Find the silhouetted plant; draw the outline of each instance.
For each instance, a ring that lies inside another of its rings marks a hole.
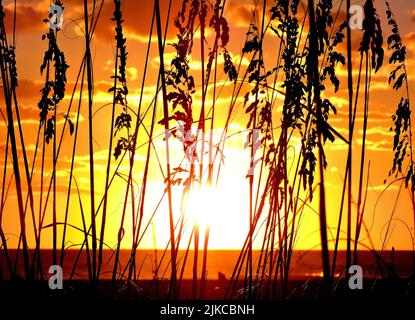
[[[116,86],[109,89],[108,92],[115,92],[115,103],[122,106],[123,111],[116,119],[114,124],[115,130],[114,135],[117,135],[121,130],[126,129],[128,133],[131,126],[132,117],[128,112],[128,100],[127,102],[128,91],[126,73],[127,58],[128,54],[126,48],[126,39],[123,32],[123,21],[121,7],[121,0],[114,1],[115,8],[113,18],[110,20],[115,21],[116,25],[115,29],[116,33],[116,46],[118,54],[116,58],[118,61],[118,68],[115,75],[110,78],[116,77],[118,81],[119,85]],[[131,149],[131,136],[126,137],[120,137],[114,151],[114,157],[117,159],[120,155],[122,151],[129,150]]]
[[[200,2],[196,0],[191,1],[183,1],[182,8],[173,22],[178,31],[177,38],[177,42],[172,44],[176,52],[176,56],[171,60],[171,68],[166,75],[166,84],[169,89],[167,96],[168,101],[171,105],[173,113],[169,118],[162,119],[159,123],[164,124],[174,119],[179,125],[171,128],[171,134],[182,141],[184,151],[189,160],[194,161],[197,159],[197,154],[194,146],[196,142],[197,138],[192,132],[193,116],[192,103],[193,105],[193,96],[195,93],[195,82],[193,76],[190,75],[189,58],[192,52],[193,44],[195,22],[200,10]],[[186,18],[187,6],[190,3],[188,15]]]
[[[189,61],[192,53],[194,41],[195,25],[198,21],[200,24],[199,28],[202,30],[202,42],[206,42],[204,36],[206,25],[206,21],[211,13],[209,25],[215,33],[215,41],[212,49],[209,50],[207,63],[201,67],[206,68],[206,72],[203,72],[204,78],[202,81],[202,96],[205,96],[215,57],[219,54],[223,55],[224,67],[224,71],[231,81],[236,81],[237,77],[237,71],[233,64],[232,59],[226,47],[229,42],[229,28],[228,23],[221,12],[223,11],[222,0],[217,0],[213,8],[207,2],[195,0],[191,1],[184,0],[177,16],[174,21],[174,24],[177,29],[177,41],[172,44],[176,54],[172,60],[170,70],[166,72],[166,83],[168,87],[167,99],[171,107],[172,113],[167,119],[163,118],[158,124],[162,124],[174,120],[176,125],[169,130],[171,134],[182,142],[184,153],[188,161],[193,165],[201,159],[197,152],[196,146],[199,141],[199,133],[192,132],[192,125],[196,122],[193,112],[193,101],[196,91],[195,80],[190,70]],[[190,182],[194,177],[184,178],[179,177],[171,182],[182,184],[187,188]],[[172,175],[176,176],[189,171],[179,167],[173,170]],[[204,131],[203,125],[205,121],[203,113],[198,121],[199,125],[198,127],[199,131]],[[203,145],[205,141],[200,141]]]
[[[331,0],[308,1],[308,11],[300,0],[275,0],[268,16],[269,1],[257,1],[240,59],[251,58],[245,74],[241,74],[242,59],[238,69],[234,65],[229,51],[230,29],[224,14],[225,0],[183,0],[174,24],[177,30],[177,40],[171,45],[175,52],[168,72],[164,71],[165,45],[170,17],[167,13],[165,35],[161,27],[159,0],[155,0],[140,98],[134,132],[130,134],[132,124],[135,120],[129,112],[127,79],[127,51],[121,0],[114,0],[115,8],[112,19],[115,24],[116,53],[114,64],[113,85],[108,91],[113,94],[111,126],[104,194],[100,205],[95,209],[93,127],[93,67],[91,53],[91,43],[99,16],[96,12],[97,1],[93,1],[92,16],[88,11],[89,2],[84,0],[85,40],[86,50],[78,77],[82,76],[76,129],[69,116],[71,103],[62,117],[65,121],[61,141],[67,125],[71,134],[75,132],[62,241],[61,265],[66,248],[65,233],[68,223],[72,177],[74,173],[77,135],[85,71],[88,78],[88,127],[90,195],[91,202],[90,223],[88,228],[78,184],[77,189],[84,239],[70,277],[74,275],[78,261],[85,245],[89,277],[92,283],[99,278],[103,255],[107,202],[111,197],[109,190],[114,177],[122,177],[127,183],[113,271],[113,281],[126,278],[127,288],[141,276],[136,269],[136,251],[154,217],[156,209],[143,231],[147,180],[151,169],[150,158],[153,149],[157,154],[153,133],[157,118],[159,91],[163,92],[163,119],[159,122],[166,129],[166,139],[171,134],[182,143],[186,161],[171,169],[168,161],[165,172],[161,169],[168,197],[170,237],[163,258],[170,246],[171,285],[166,297],[181,298],[181,282],[194,235],[193,298],[203,298],[206,283],[209,231],[206,227],[202,272],[200,280],[198,264],[199,228],[194,225],[183,260],[178,257],[186,222],[183,214],[176,222],[171,186],[183,186],[183,196],[193,183],[204,184],[203,164],[206,124],[214,127],[218,80],[218,56],[223,64],[223,74],[234,86],[223,136],[218,144],[213,147],[213,136],[209,142],[210,161],[213,151],[222,154],[235,105],[242,98],[248,129],[261,131],[259,138],[250,133],[246,144],[251,150],[251,169],[256,168],[255,175],[249,175],[249,229],[230,283],[231,298],[238,288],[240,274],[246,274],[241,292],[247,298],[289,297],[290,262],[304,208],[312,201],[315,190],[319,191],[319,218],[324,277],[328,290],[336,271],[335,257],[331,274],[329,268],[324,176],[327,163],[324,143],[340,137],[349,147],[341,205],[341,211],[347,183],[349,187],[346,267],[350,265],[352,215],[352,159],[353,134],[362,72],[364,68],[364,105],[359,187],[356,208],[355,262],[365,203],[362,184],[365,178],[366,133],[369,115],[369,95],[372,69],[377,72],[383,64],[384,55],[381,23],[372,0],[366,0],[364,7],[366,17],[359,50],[361,59],[356,93],[354,97],[350,27],[347,31],[348,56],[347,62],[338,46],[344,41],[347,23],[341,23],[337,30]],[[40,254],[40,230],[53,226],[54,256],[56,256],[56,227],[61,224],[56,220],[56,166],[60,145],[57,149],[57,108],[65,97],[67,65],[65,56],[58,46],[57,32],[51,30],[42,37],[48,42],[40,73],[46,77],[39,104],[40,116],[39,134],[44,128],[38,227],[33,218],[33,226],[36,239],[36,250],[30,271],[25,219],[26,209],[23,203],[24,186],[20,180],[18,150],[19,137],[14,128],[16,122],[19,127],[23,154],[26,159],[15,89],[18,83],[15,48],[7,44],[3,7],[1,7],[0,28],[0,58],[8,126],[3,185],[5,190],[9,149],[12,156],[21,231],[18,248],[22,239],[25,270],[28,275],[33,272],[35,263],[39,263],[38,274],[42,273]],[[415,177],[412,150],[411,113],[405,49],[390,4],[386,2],[388,22],[392,30],[387,42],[391,55],[389,63],[395,67],[388,79],[394,90],[407,88],[393,117],[394,157],[390,175],[404,174],[407,186],[411,183],[412,201],[414,206]],[[331,125],[331,116],[336,113],[336,105],[327,92],[338,92],[341,85],[336,68],[348,62],[349,99],[349,141],[345,140]],[[154,99],[145,112],[141,113],[146,72],[150,59],[154,21],[157,25],[160,66]],[[146,159],[137,207],[133,183],[135,154],[138,150],[138,129],[143,123],[150,108],[152,108],[151,130],[148,134]],[[132,248],[127,265],[119,274],[121,242],[125,234],[124,222],[130,195],[132,216]],[[54,146],[52,178],[44,200],[43,195],[45,144],[52,141]],[[274,66],[265,61],[265,36],[270,29],[275,38],[266,39],[279,45]],[[14,272],[7,252],[7,240],[1,222],[8,191],[2,190],[0,222],[0,237],[10,273]],[[200,30],[201,86],[190,63],[194,54],[196,35]],[[258,262],[253,259],[253,242],[261,228],[265,228]],[[53,224],[43,225],[53,182]],[[128,176],[117,172],[127,155],[130,164]],[[100,236],[96,231],[96,219],[103,203]],[[199,118],[195,114],[195,101],[201,91],[201,108]],[[213,185],[213,163],[209,162],[207,185]],[[28,199],[31,192],[31,176],[24,158],[28,187]],[[340,214],[335,247],[335,256],[342,229]],[[155,282],[159,280],[161,261],[156,260]],[[299,154],[293,144],[293,138],[301,140]],[[119,164],[111,177],[113,155]],[[115,118],[116,106],[122,106],[122,112]],[[262,2],[262,20],[256,18]],[[98,268],[96,264],[97,240],[99,244]],[[200,166],[199,175],[195,174],[195,162]],[[166,153],[169,160],[169,142],[166,140]],[[114,137],[118,138],[116,146],[111,145]],[[88,251],[92,239],[92,255]],[[63,6],[61,1],[53,1],[57,5]],[[258,145],[262,155],[256,155]],[[306,26],[307,16],[310,23],[308,30]],[[197,124],[197,133],[191,130]],[[18,265],[17,253],[14,264]],[[404,160],[410,156],[409,164]]]
[[[18,106],[16,100],[15,91],[17,84],[17,75],[14,48],[8,45],[7,36],[4,19],[5,17],[3,2],[0,0],[0,67],[2,84],[7,116],[7,139],[10,139],[12,158],[12,162],[14,178],[15,183],[20,227],[20,238],[22,242],[23,256],[25,275],[27,279],[31,278],[29,266],[29,256],[26,232],[25,211],[23,203],[23,195],[22,184],[19,165],[16,134],[14,126],[13,98],[16,105],[16,115],[18,115]],[[23,149],[24,147],[23,138],[19,118],[18,119],[18,123],[20,136]],[[4,242],[4,234],[2,229],[2,242]],[[6,168],[7,163],[3,164]],[[11,278],[14,274],[10,274]]]
[[[415,184],[414,165],[412,155],[412,142],[411,113],[409,95],[409,90],[406,65],[406,48],[403,44],[395,18],[388,2],[386,2],[387,8],[387,12],[388,24],[391,28],[391,32],[387,40],[388,48],[391,53],[389,60],[390,65],[396,65],[395,69],[390,73],[388,81],[393,87],[394,90],[399,91],[405,84],[405,95],[401,98],[394,115],[392,117],[394,127],[390,129],[394,131],[393,147],[394,155],[392,168],[389,174],[397,174],[402,172],[402,168],[406,155],[409,153],[410,160],[405,176],[405,181],[407,186],[411,181],[411,191],[415,192]],[[407,150],[409,146],[409,151]]]
[[[330,112],[336,114],[337,110],[328,98],[316,97],[313,93],[313,85],[318,86],[319,96],[325,89],[324,82],[328,76],[336,92],[339,86],[339,81],[336,75],[335,69],[338,63],[345,64],[345,59],[343,55],[335,50],[336,46],[344,40],[343,30],[346,26],[345,24],[341,25],[338,31],[331,39],[327,30],[333,26],[333,17],[331,16],[332,0],[328,1],[319,1],[316,6],[315,15],[317,29],[315,33],[317,37],[317,52],[313,52],[309,46],[306,59],[307,61],[307,67],[308,81],[307,85],[308,99],[309,112],[311,113],[311,126],[309,131],[304,134],[303,141],[304,146],[302,147],[303,159],[300,172],[303,176],[303,183],[305,188],[308,184],[308,190],[310,193],[310,201],[313,197],[312,187],[314,180],[314,172],[316,168],[317,158],[314,154],[314,150],[318,147],[318,141],[320,134],[324,143],[327,140],[334,142],[335,138],[328,123]],[[314,75],[312,59],[314,55],[320,55],[324,53],[328,48],[328,56],[327,54],[328,65],[324,69],[321,75]],[[323,149],[322,152],[323,167],[326,168],[327,164],[325,155]],[[318,82],[314,84],[309,81],[315,77],[318,77]]]
[[[65,96],[65,89],[67,81],[66,72],[69,67],[66,62],[65,56],[58,46],[55,30],[50,29],[48,33],[43,35],[41,40],[48,40],[48,49],[44,55],[43,62],[40,69],[41,75],[52,64],[54,68],[54,80],[50,80],[48,75],[44,86],[41,91],[42,96],[38,106],[40,110],[40,124],[47,122],[45,134],[47,144],[51,140],[56,133],[56,122],[55,115],[50,115],[50,113],[55,111],[55,109],[59,103]],[[68,115],[65,115],[64,119],[70,124],[70,128],[72,128],[71,135],[73,131],[73,126]],[[61,6],[63,10],[64,8],[63,4],[59,1],[55,1],[55,5]],[[49,24],[49,20],[52,16],[51,14],[49,18],[44,20],[45,23]]]
[[[213,62],[217,53],[218,47],[221,48],[224,61],[224,71],[228,76],[230,81],[237,81],[237,71],[232,61],[232,59],[226,47],[228,45],[230,36],[229,33],[229,27],[228,23],[226,19],[221,12],[223,12],[223,7],[222,0],[216,0],[212,16],[208,25],[213,28],[215,32],[218,41],[220,37],[220,44],[215,38],[215,44],[213,49],[209,53],[209,59],[207,65],[207,71],[211,70]]]
[[[382,33],[381,22],[373,3],[373,0],[366,0],[364,7],[365,18],[363,22],[363,38],[359,50],[362,53],[366,53],[371,49],[371,55],[372,67],[376,73],[380,69],[383,64],[384,55],[383,42],[383,37]]]
[[[334,92],[337,92],[339,88],[340,82],[335,72],[336,68],[338,64],[345,65],[346,63],[346,59],[344,55],[335,50],[338,44],[342,43],[345,37],[344,32],[345,28],[347,28],[347,24],[348,23],[344,22],[336,33],[332,38],[332,42],[328,46],[328,53],[327,57],[328,65],[324,68],[323,73],[321,76],[321,81],[324,82],[328,76],[334,88]]]
[[[252,58],[247,69],[248,82],[253,86],[251,90],[244,95],[244,102],[245,112],[248,116],[247,128],[252,129],[249,134],[249,146],[252,147],[259,142],[264,143],[271,139],[270,127],[271,129],[271,104],[266,93],[267,87],[267,79],[275,70],[264,73],[264,64],[262,52],[262,39],[257,27],[255,24],[251,24],[247,33],[247,40],[242,50],[243,54],[252,53]],[[254,141],[253,130],[260,130],[263,135],[262,141]]]

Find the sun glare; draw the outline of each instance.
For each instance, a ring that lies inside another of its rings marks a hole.
[[[220,222],[220,217],[225,214],[224,207],[224,203],[226,202],[225,195],[220,193],[216,188],[212,187],[195,187],[189,194],[188,201],[187,199],[186,214],[188,215],[189,221],[193,224],[198,224],[201,228],[214,226]]]
[[[197,224],[200,228],[201,235],[208,226],[211,233],[209,248],[221,249],[237,247],[243,239],[241,240],[241,234],[246,234],[247,231],[248,219],[247,203],[242,199],[243,189],[240,184],[230,184],[223,183],[216,187],[196,187],[190,192],[186,202],[186,214],[189,225]]]

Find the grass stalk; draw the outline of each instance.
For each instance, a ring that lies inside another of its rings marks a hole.
[[[84,21],[85,35],[86,65],[87,79],[88,101],[88,123],[89,135],[88,139],[89,143],[89,163],[90,185],[90,209],[91,213],[90,218],[91,218],[92,246],[92,281],[94,282],[96,278],[96,270],[97,272],[96,264],[97,262],[96,257],[97,245],[95,211],[95,188],[94,165],[93,129],[93,109],[92,111],[93,103],[93,73],[92,58],[90,48],[90,41],[89,20],[88,5],[87,0],[84,0]]]
[[[169,292],[174,293],[176,289],[177,272],[176,267],[176,255],[175,234],[174,229],[173,206],[172,202],[171,177],[171,172],[169,150],[169,140],[168,135],[170,130],[168,121],[166,121],[164,126],[166,137],[165,136],[166,152],[166,161],[167,159],[166,168],[166,178],[169,214],[170,235],[171,253],[171,272],[170,287]],[[160,70],[161,82],[163,98],[163,106],[164,118],[168,120],[168,106],[166,84],[165,78],[164,61],[164,50],[161,23],[159,0],[155,0],[155,8],[158,42],[160,62]]]
[[[321,106],[319,72],[318,65],[319,67],[317,52],[318,52],[317,33],[315,19],[314,0],[309,0],[308,3],[309,12],[310,32],[309,42],[311,59],[310,60],[311,66],[309,65],[310,70],[308,75],[309,77],[308,81],[312,83],[313,87],[314,102],[317,108],[318,138],[318,143],[319,173],[320,177],[319,186],[319,212],[322,259],[323,273],[325,289],[327,295],[330,291],[331,283],[330,276],[330,268],[327,235],[326,206],[326,200],[324,180],[324,175],[325,167],[324,169],[325,158],[322,143],[322,131],[319,127],[322,121]]]
[[[10,137],[10,141],[12,154],[13,168],[15,180],[18,206],[19,211],[20,231],[21,231],[23,255],[26,278],[29,278],[30,273],[28,249],[26,235],[26,224],[24,214],[23,193],[18,158],[16,135],[14,129],[14,119],[12,107],[12,93],[11,88],[12,84],[9,75],[9,65],[5,59],[6,55],[5,50],[8,50],[8,47],[4,22],[4,14],[2,1],[0,1],[1,14],[0,21],[1,47],[1,58],[0,65],[4,96],[6,105],[8,130]]]

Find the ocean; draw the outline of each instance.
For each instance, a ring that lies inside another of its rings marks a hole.
[[[375,278],[380,276],[379,270],[392,272],[401,277],[409,277],[413,272],[413,251],[384,251],[381,260],[377,259],[371,251],[360,251],[358,257],[358,264],[363,268],[364,276],[370,278]],[[138,250],[136,256],[136,269],[139,278],[143,280],[158,278],[169,278],[169,262],[170,256],[168,250],[163,256],[164,250]],[[303,279],[319,277],[322,275],[321,260],[321,255],[319,251],[294,251],[291,259],[290,274],[291,279]],[[207,276],[209,280],[224,279],[230,279],[240,252],[236,250],[209,250],[207,260]],[[78,250],[67,250],[64,257],[63,270],[63,279],[88,280],[88,261],[85,252],[81,253],[77,262]],[[103,255],[103,261],[100,279],[111,279],[113,269],[114,255],[110,250],[104,250]],[[41,250],[41,258],[42,268],[45,274],[53,263],[52,250]],[[185,267],[183,271],[183,279],[191,279],[193,270],[193,251],[189,251]],[[119,272],[123,273],[130,258],[130,250],[121,250],[120,255],[120,265]],[[337,275],[344,270],[345,260],[345,251],[339,251],[337,257]],[[7,269],[7,264],[3,251],[0,251],[0,266],[4,273]],[[178,258],[179,272],[181,272],[185,256],[185,251],[179,251]],[[16,270],[23,275],[23,260],[20,252]],[[254,251],[253,256],[255,270],[258,265],[259,257],[259,251]],[[200,276],[204,251],[199,251],[199,260],[198,267]],[[8,250],[14,263],[16,256],[16,250]]]

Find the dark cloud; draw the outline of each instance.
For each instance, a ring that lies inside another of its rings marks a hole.
[[[125,31],[137,39],[146,39],[149,34],[154,4],[153,1],[125,1],[123,10]],[[48,17],[49,1],[45,2],[26,1],[24,0],[16,6],[16,30],[19,34],[40,31],[47,31],[47,24],[42,21]],[[114,5],[112,1],[104,1],[101,13],[100,19],[97,25],[96,34],[97,38],[103,40],[113,40],[114,28],[114,22],[111,20],[113,15]],[[83,0],[73,0],[71,1],[63,1],[65,7],[64,12],[64,28],[75,29],[83,28]],[[169,24],[168,39],[174,38],[175,32],[172,23],[178,12],[181,7],[181,0],[174,0],[172,5]],[[10,34],[13,29],[14,21],[14,5],[11,3],[5,5],[4,9],[5,13],[6,29]],[[166,22],[169,0],[161,0],[160,4],[164,31]],[[71,33],[71,30],[65,30],[65,33]],[[153,35],[156,35],[156,28],[154,28]],[[98,5],[96,9],[98,10],[100,2],[97,1]],[[92,5],[90,4],[90,13],[92,10]]]
[[[42,21],[48,16],[48,12],[39,10],[37,6],[34,6],[30,4],[22,3],[24,4],[17,4],[16,11],[16,32],[18,33],[36,31],[43,30],[47,29],[46,24]],[[14,20],[14,6],[9,5],[4,8],[6,29],[9,33],[13,30]]]
[[[149,35],[152,18],[153,8],[153,1],[126,1],[123,8],[124,28],[125,32],[134,38],[146,41]],[[114,8],[112,1],[106,1],[103,7],[99,23],[98,23],[96,31],[96,36],[100,39],[108,40],[112,41],[114,37],[114,22],[110,19],[112,19]],[[175,36],[175,30],[172,23],[180,8],[181,1],[176,0],[172,2],[168,33],[169,40]],[[165,22],[167,18],[168,4],[167,0],[160,1],[160,2],[163,25],[163,32],[165,27]],[[156,28],[154,25],[153,32],[153,36],[156,36]]]
[[[406,45],[412,52],[412,56],[414,51],[415,53],[415,32],[411,32],[404,36],[403,41],[404,45]]]

